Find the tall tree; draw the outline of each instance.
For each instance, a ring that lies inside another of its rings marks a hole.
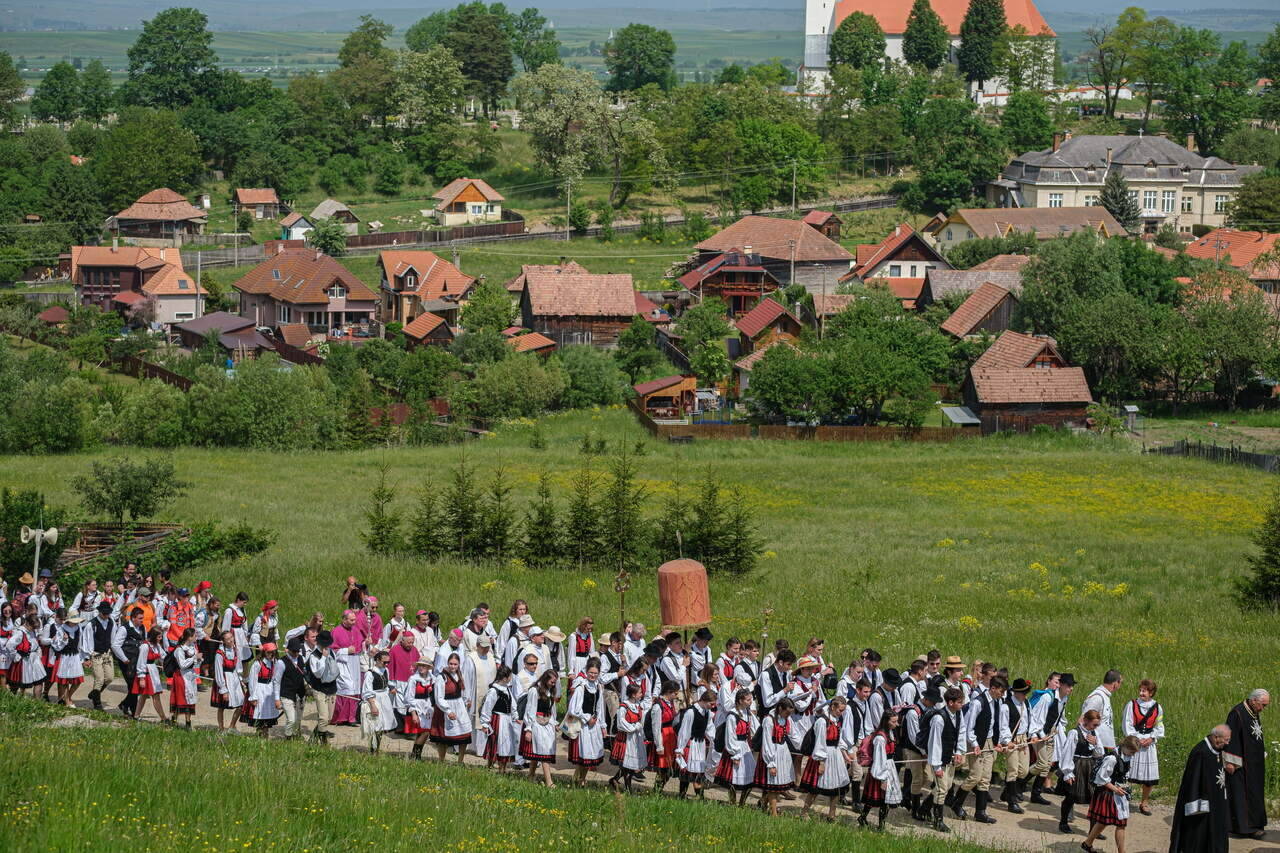
[[[1000,73],[1009,91],[1014,92],[1025,90],[1047,90],[1054,84],[1057,53],[1057,40],[1047,31],[1031,35],[1021,24],[1007,30],[1000,54]]]
[[[470,82],[473,93],[477,96],[489,116],[497,109],[499,99],[505,94],[508,83],[515,74],[506,15],[492,12],[481,3],[471,3],[458,8],[450,21],[445,35],[441,42],[461,64],[462,73]]]
[[[975,189],[998,175],[1005,162],[1005,147],[1001,132],[979,117],[972,102],[954,98],[934,98],[926,102],[915,121],[912,152],[920,177],[904,197],[904,202],[911,210],[932,213],[961,205],[972,198]]]
[[[1253,65],[1243,42],[1232,42],[1222,49],[1220,37],[1211,31],[1184,27],[1178,31],[1168,55],[1170,66],[1169,79],[1164,93],[1166,118],[1170,128],[1176,135],[1194,135],[1197,150],[1203,156],[1213,155],[1229,133],[1237,128],[1250,109],[1250,85],[1254,78]]]
[[[31,112],[36,118],[61,122],[72,122],[80,112],[82,95],[79,75],[74,67],[68,62],[63,61],[54,64],[45,75],[37,87],[31,101]]]
[[[10,55],[6,52],[0,52],[0,127],[7,128],[13,126],[17,119],[17,103],[25,93],[26,87]]]
[[[606,68],[610,76],[608,87],[611,91],[632,91],[651,83],[668,90],[674,82],[674,69],[675,43],[670,33],[644,24],[633,23],[622,28],[604,46],[604,57]]]
[[[1170,53],[1179,28],[1166,17],[1147,18],[1146,11],[1138,7],[1129,7],[1120,16],[1115,27],[1115,39],[1124,45],[1125,52],[1130,56],[1129,70],[1131,79],[1130,84],[1135,91],[1141,90],[1145,102],[1142,127],[1145,131],[1149,121],[1155,99],[1162,96],[1164,87],[1168,84],[1171,72]]]
[[[1129,189],[1127,181],[1120,169],[1113,169],[1107,174],[1098,202],[1128,230],[1134,231],[1140,223],[1141,212],[1136,197]]]
[[[99,122],[105,118],[111,110],[114,102],[114,92],[109,72],[99,59],[94,59],[85,68],[80,76],[81,102],[81,114],[84,118],[94,122]]]
[[[862,12],[853,12],[842,21],[830,38],[829,49],[829,62],[833,65],[847,65],[857,69],[862,69],[882,65],[885,57],[886,42],[884,32],[874,17]]]
[[[903,37],[903,56],[906,62],[913,65],[919,65],[931,71],[937,69],[947,60],[950,50],[950,37],[940,17],[933,9],[928,0],[914,0]]]
[[[408,129],[420,124],[435,129],[443,125],[456,125],[465,91],[465,81],[460,64],[449,49],[437,43],[424,52],[402,51],[397,58],[394,103],[397,112],[404,120]]]
[[[534,7],[527,7],[511,19],[512,39],[512,50],[526,72],[536,71],[542,65],[559,61],[559,42],[554,30],[549,27],[547,19]]]
[[[388,49],[384,44],[394,30],[392,26],[370,15],[360,15],[360,24],[346,36],[339,50],[338,57],[340,67],[350,67],[366,59],[383,57]]]
[[[166,107],[177,107],[189,105],[201,92],[205,75],[216,73],[218,58],[212,47],[212,34],[207,30],[208,18],[195,8],[169,8],[144,23],[142,31],[128,51],[129,66],[124,98],[130,104]]]
[[[1002,0],[972,0],[960,27],[961,43],[958,54],[958,66],[965,79],[980,88],[986,80],[992,79],[998,73],[1000,56],[1006,32],[1006,17]]]
[[[1280,174],[1274,169],[1246,176],[1235,196],[1229,204],[1227,212],[1231,222],[1241,228],[1271,232],[1280,232]]]
[[[384,125],[389,112],[394,88],[395,53],[384,44],[393,30],[391,26],[369,15],[362,15],[359,24],[344,40],[339,52],[339,69],[333,76],[349,103],[361,115],[375,120]]]
[[[1040,150],[1051,145],[1054,126],[1049,111],[1047,100],[1039,93],[1028,91],[1018,91],[1011,94],[1001,117],[1001,126],[1011,149],[1016,152],[1022,152]]]
[[[192,133],[180,125],[175,114],[167,110],[152,110],[136,107],[123,110],[118,121],[107,133],[92,164],[103,200],[111,211],[120,210],[146,192],[161,187],[168,187],[180,193],[188,192],[196,186],[204,170],[198,142]]]
[[[432,46],[441,42],[444,38],[452,18],[456,13],[456,9],[436,11],[416,22],[406,30],[405,37],[406,47],[410,50],[418,52],[425,52]]]
[[[1263,97],[1260,113],[1262,117],[1272,121],[1280,121],[1280,87],[1274,84],[1275,80],[1280,79],[1280,24],[1277,24],[1271,34],[1258,48],[1258,76],[1273,80],[1270,90]],[[0,59],[0,67],[4,63]]]
[[[1101,25],[1085,30],[1085,36],[1090,48],[1086,51],[1087,81],[1092,88],[1102,93],[1104,101],[1104,114],[1109,118],[1114,118],[1119,92],[1129,78],[1133,47],[1113,25]]]
[[[84,166],[73,165],[68,158],[60,158],[50,170],[46,190],[50,216],[53,221],[68,223],[66,227],[73,242],[78,245],[95,244],[102,230],[105,214],[91,170]]]

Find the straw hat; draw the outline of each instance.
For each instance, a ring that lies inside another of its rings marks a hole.
[[[535,624],[533,617],[526,613],[519,618],[518,624],[518,628],[524,629],[533,627]]]
[[[819,668],[820,665],[816,659],[808,655],[806,655],[799,658],[796,662],[795,666],[796,670],[802,670],[808,668]]]
[[[73,615],[68,617],[64,619],[64,624],[74,625],[78,625],[83,622],[82,618],[77,615]]]
[[[434,667],[434,662],[429,658],[425,657],[421,657],[415,662],[414,666],[423,666]]]
[[[558,626],[552,625],[545,632],[546,637],[550,640],[557,643],[562,642],[566,639],[566,635]]]
[[[942,668],[946,669],[955,668],[964,669],[966,665],[962,659],[957,655],[951,655],[946,658]]]
[[[26,585],[30,585],[34,583],[34,578],[30,572],[26,572],[18,578],[18,583]]]

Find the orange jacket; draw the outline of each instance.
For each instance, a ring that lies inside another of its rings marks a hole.
[[[175,604],[166,605],[165,617],[169,622],[167,637],[174,644],[178,643],[186,629],[194,627],[194,607],[188,599],[182,598]]]

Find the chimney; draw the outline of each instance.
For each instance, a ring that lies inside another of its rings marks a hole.
[[[162,247],[159,250],[159,259],[162,261],[166,260],[166,248]]]
[[[744,255],[748,256],[752,256],[753,246],[748,244],[749,245],[744,245],[743,250]]]
[[[1185,147],[1190,151],[1195,151],[1195,137],[1193,133],[1188,133],[1186,139],[1186,143]]]
[[[899,223],[899,225],[895,225],[894,235],[895,237],[900,236],[900,232],[901,226]]]
[[[1106,164],[1109,168],[1112,163],[1113,148],[1109,147],[1106,150]]]
[[[118,252],[118,236],[112,237],[112,245],[111,250],[113,253]]]
[[[1054,132],[1052,138],[1052,152],[1058,152],[1064,139],[1064,134],[1061,132]]]
[[[317,261],[319,260],[322,254],[321,250],[317,249],[315,253],[315,258],[313,258]]]
[[[284,249],[284,241],[279,241],[276,246],[276,254],[278,255],[282,253]]]

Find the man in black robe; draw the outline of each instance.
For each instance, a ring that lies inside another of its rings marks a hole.
[[[1266,822],[1264,787],[1265,773],[1265,743],[1259,714],[1269,705],[1270,698],[1267,691],[1260,689],[1252,691],[1246,700],[1232,709],[1227,718],[1227,724],[1231,731],[1231,738],[1223,753],[1227,776],[1227,787],[1230,810],[1230,832],[1238,836],[1259,839],[1264,838]]]
[[[1183,774],[1174,812],[1169,851],[1173,853],[1228,853],[1228,807],[1226,787],[1226,772],[1221,751],[1232,735],[1228,726],[1219,724],[1209,735],[1191,750]]]

